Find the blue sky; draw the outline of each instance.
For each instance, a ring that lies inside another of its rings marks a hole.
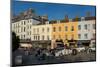
[[[35,2],[31,2],[19,1],[13,1],[11,9],[14,15],[20,14],[19,13],[24,11],[30,8],[33,8],[35,10],[36,14],[41,16],[42,15],[47,14],[50,21],[51,20],[58,20],[63,19],[65,15],[68,15],[69,18],[73,18],[77,15],[81,16],[79,17],[85,16],[87,11],[90,11],[92,16],[95,16],[95,6],[86,6],[78,5],[68,4],[64,4],[50,3]]]

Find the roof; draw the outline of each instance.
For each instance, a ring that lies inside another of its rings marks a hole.
[[[48,20],[48,17],[46,16],[40,16],[36,15],[36,13],[31,9],[28,10],[23,12],[22,11],[19,15],[15,16],[12,16],[12,23],[22,20],[26,20],[24,19],[28,20],[26,19],[32,19],[42,22],[42,19],[44,21]]]
[[[94,16],[91,16],[87,17],[83,17],[77,18],[73,18],[71,22],[73,22],[85,20],[85,21],[90,20],[96,20],[96,17]],[[67,23],[71,21],[67,21],[63,19],[58,21],[60,21],[60,23]],[[51,19],[50,24],[53,24],[58,23],[57,20],[52,20]],[[70,20],[70,19],[69,18],[69,20]]]

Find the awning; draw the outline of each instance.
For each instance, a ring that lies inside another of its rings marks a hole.
[[[61,38],[60,40],[56,40],[56,42],[63,42],[63,40]]]
[[[32,47],[32,45],[30,44],[25,43],[27,44],[24,43],[21,43],[20,46],[23,47]]]
[[[41,40],[37,41],[32,41],[33,44],[50,44],[51,42],[51,40]]]
[[[85,43],[90,43],[90,40],[78,40],[77,42],[78,44]]]
[[[90,40],[78,40],[77,43],[79,45],[84,45],[89,46]]]
[[[61,42],[56,42],[56,44],[64,44]]]
[[[77,40],[68,40],[68,42],[77,42]]]

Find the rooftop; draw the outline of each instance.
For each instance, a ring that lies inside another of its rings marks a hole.
[[[30,8],[26,11],[22,12],[18,15],[16,16],[12,16],[12,22],[16,22],[21,20],[30,19],[34,19],[41,22],[49,20],[48,19],[48,17],[46,15],[42,16],[40,16],[36,15],[35,11],[31,8]]]

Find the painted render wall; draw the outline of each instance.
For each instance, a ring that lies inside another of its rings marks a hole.
[[[78,40],[91,40],[93,38],[93,34],[96,33],[95,30],[94,28],[93,30],[93,24],[96,24],[96,21],[94,20],[89,20],[85,21],[80,21],[79,20],[78,25],[81,25],[81,30],[78,29],[78,34],[81,34],[81,38],[79,39],[78,37]],[[84,26],[85,24],[89,25],[86,27],[89,29],[85,30]],[[88,34],[88,38],[86,39],[84,35],[87,34]]]
[[[17,36],[19,36],[20,39],[31,39],[31,29],[33,24],[40,23],[39,21],[32,19],[27,19],[25,20],[22,20],[12,23],[12,31],[14,31],[15,32]],[[25,25],[24,22],[24,21],[25,21]],[[25,32],[24,30],[25,27]],[[24,36],[25,36],[25,37],[24,38]]]
[[[48,36],[50,41],[52,38],[51,33],[52,35],[52,25],[50,24],[46,24],[44,25],[33,25],[32,28],[32,33],[31,38],[32,36],[31,40],[33,41],[37,40],[35,41],[42,40],[43,40],[43,36],[44,36],[44,40],[48,40]],[[38,38],[39,35],[39,40]],[[44,32],[43,30],[44,28]],[[48,30],[49,28],[49,32]]]
[[[75,40],[77,40],[78,36],[77,37],[78,31],[78,22],[67,22],[63,23],[60,23],[52,24],[52,28],[54,28],[55,26],[56,30],[55,33],[53,30],[52,35],[53,39],[60,39],[58,38],[62,39],[64,41],[66,39],[71,40],[73,38]],[[72,31],[71,29],[73,25],[74,30]],[[66,25],[67,27],[67,32],[65,29]],[[61,27],[61,31],[59,31],[59,27]],[[61,37],[59,37],[59,36],[60,36]]]

